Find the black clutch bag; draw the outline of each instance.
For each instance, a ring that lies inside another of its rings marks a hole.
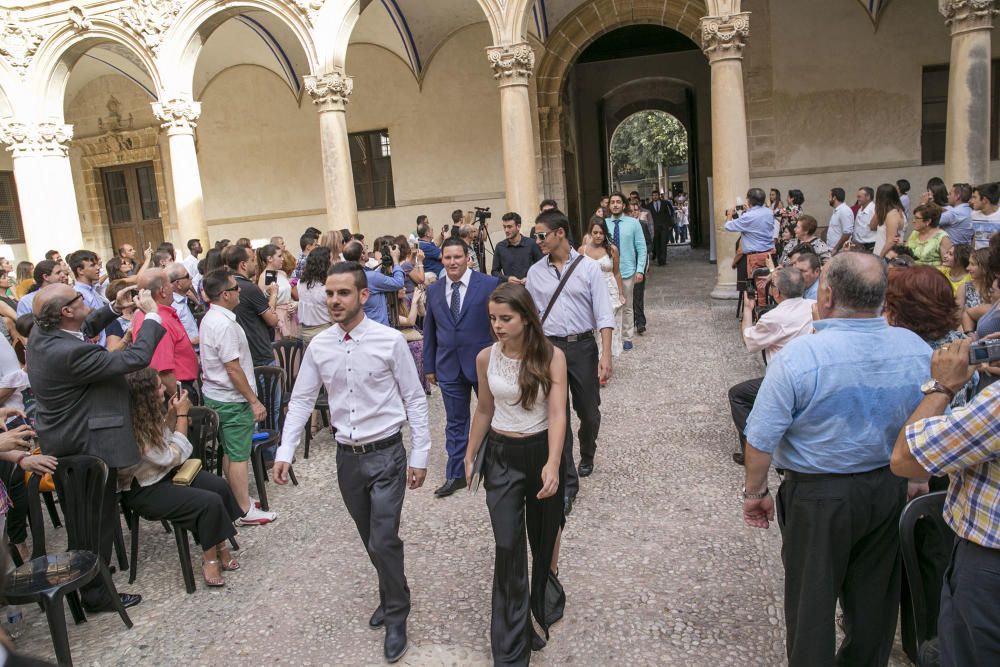
[[[487,433],[477,451],[476,455],[473,461],[469,489],[470,494],[474,494],[478,491],[483,475],[482,470],[485,458],[485,454],[489,441],[489,437]]]

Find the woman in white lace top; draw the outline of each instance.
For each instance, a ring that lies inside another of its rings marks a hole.
[[[518,284],[504,282],[490,296],[489,315],[496,342],[477,356],[477,374],[480,379],[479,398],[472,424],[465,463],[468,481],[472,483],[474,460],[485,438],[482,473],[496,545],[491,626],[492,653],[496,664],[528,664],[531,650],[541,649],[546,643],[533,629],[532,615],[548,639],[548,627],[561,617],[565,598],[555,573],[551,571],[563,522],[564,470],[561,458],[567,426],[567,365],[562,351],[552,345],[545,336],[533,301],[526,288]],[[532,553],[531,575],[529,584],[526,547],[530,542]]]

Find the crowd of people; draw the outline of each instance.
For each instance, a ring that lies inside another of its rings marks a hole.
[[[831,188],[828,203],[832,209],[824,241],[799,189],[790,191],[784,202],[778,190],[749,189],[745,205],[726,211],[725,229],[740,233],[735,263],[742,297],[741,332],[748,352],[763,353],[766,373],[731,387],[728,396],[741,447],[732,459],[745,467],[743,515],[747,525],[766,529],[776,517],[781,531],[787,656],[791,665],[888,663],[900,617],[905,651],[916,661],[912,608],[900,557],[900,516],[907,502],[931,491],[946,491],[943,516],[957,538],[943,582],[937,627],[942,666],[995,665],[1000,658],[1000,627],[995,606],[1000,583],[1000,448],[1000,361],[973,361],[1000,357],[1000,183],[971,185],[931,179],[924,193],[911,199],[909,181],[859,188],[852,207],[842,187]],[[767,483],[772,466],[782,481],[773,497]],[[844,631],[844,642],[836,646],[836,625]]]

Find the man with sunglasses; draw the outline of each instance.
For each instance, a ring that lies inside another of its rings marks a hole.
[[[198,324],[189,304],[188,295],[194,296],[192,274],[184,263],[173,263],[166,268],[173,292],[172,305],[185,330],[192,345],[197,352],[198,341]]]
[[[116,469],[139,464],[140,456],[133,429],[125,374],[149,366],[157,345],[165,333],[156,303],[147,291],[122,290],[114,303],[93,311],[85,302],[83,296],[68,285],[54,284],[40,289],[32,304],[36,324],[28,337],[28,375],[36,400],[36,430],[44,454],[59,457],[80,454],[96,456],[107,464],[109,473],[100,510],[99,552],[105,563],[109,563],[118,518]],[[132,345],[114,353],[89,341],[121,315],[122,308],[134,298],[139,309],[145,313],[147,324],[136,336]],[[116,610],[113,600],[98,578],[82,589],[83,606],[92,612]],[[121,594],[121,602],[127,607],[139,604],[139,595]],[[89,508],[95,514],[99,508]]]

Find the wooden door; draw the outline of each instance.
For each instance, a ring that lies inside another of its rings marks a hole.
[[[135,247],[140,258],[147,244],[151,244],[154,250],[164,239],[154,170],[152,162],[146,162],[105,168],[101,170],[110,229],[112,246],[115,250],[127,243]]]

